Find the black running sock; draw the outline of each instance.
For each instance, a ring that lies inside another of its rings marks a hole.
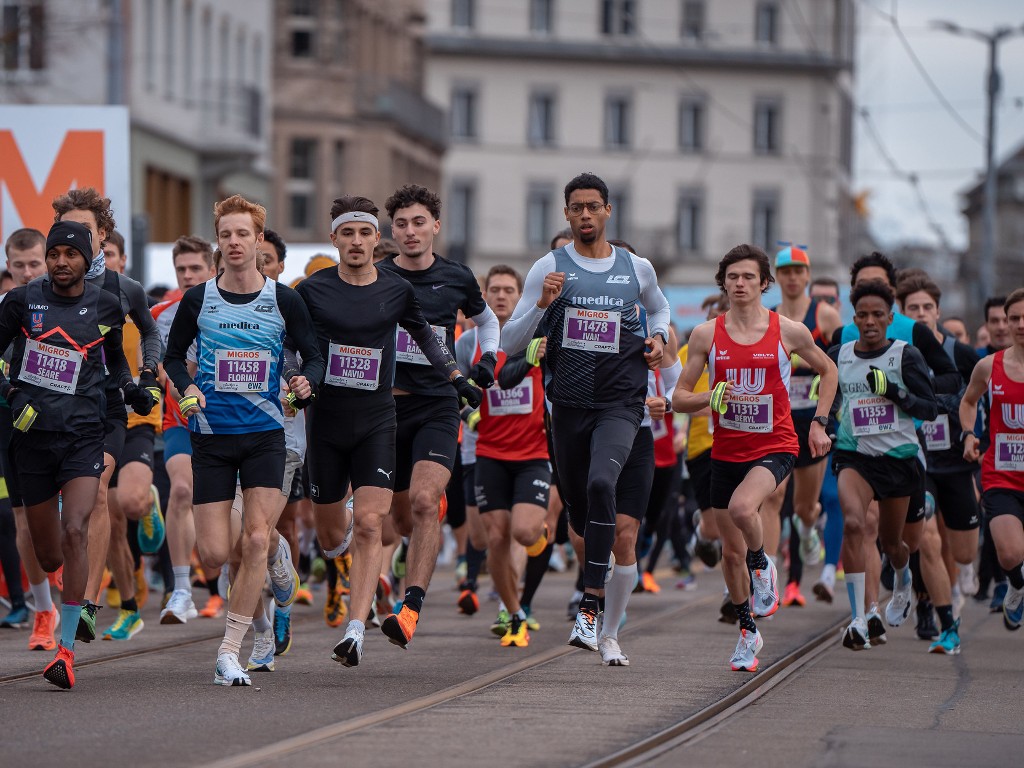
[[[426,592],[423,588],[415,586],[411,586],[406,589],[403,601],[403,607],[407,607],[418,613],[421,611]]]
[[[1024,572],[1022,572],[1023,563],[1014,566],[1010,569],[1003,569],[1011,586],[1015,589],[1024,589]]]
[[[209,592],[211,597],[219,595],[219,588],[218,584],[219,578],[215,577],[206,580],[206,584],[205,585]]]
[[[589,593],[585,593],[579,604],[579,610],[588,610],[597,615],[601,609],[599,598],[595,595]]]
[[[309,577],[311,566],[311,560],[308,553],[301,553],[299,556],[298,567],[298,571],[300,574],[300,581],[307,581]]]
[[[605,609],[605,596],[601,596],[597,598],[600,612],[604,613]]]
[[[914,591],[918,594],[927,594],[927,588],[924,582],[920,566],[920,551],[911,553],[909,563],[912,576],[912,583]]]
[[[334,558],[325,558],[325,575],[327,587],[330,592],[332,592],[336,589],[339,576],[339,573]]]
[[[733,606],[739,619],[740,628],[752,632],[756,632],[757,628],[755,623],[749,611],[749,603],[745,601],[741,603],[733,603]],[[763,549],[762,554],[763,557]]]
[[[944,605],[940,606],[934,606],[939,618],[942,631],[945,631],[949,629],[953,626],[954,621],[952,605]]]
[[[768,568],[768,559],[762,546],[756,552],[748,549],[746,556],[746,563],[749,570],[762,570]]]
[[[583,572],[582,568],[578,568],[576,581],[575,586],[575,590],[578,592],[584,592],[584,585]]]
[[[138,611],[137,599],[134,598],[130,599],[121,601],[121,610],[134,612]]]
[[[481,568],[486,559],[486,549],[476,549],[473,545],[471,541],[467,541],[466,550],[467,580],[476,583],[478,579]]]
[[[551,554],[555,545],[550,541],[548,545],[539,555],[528,558],[525,570],[524,586],[520,602],[525,605],[531,604],[544,576],[547,572]]]

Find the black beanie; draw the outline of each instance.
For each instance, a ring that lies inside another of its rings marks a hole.
[[[52,226],[48,234],[46,242],[46,251],[61,245],[67,245],[77,250],[85,259],[88,267],[92,262],[94,254],[93,253],[91,231],[82,224],[70,221],[59,221]]]

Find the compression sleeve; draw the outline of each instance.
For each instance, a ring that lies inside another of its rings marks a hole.
[[[682,371],[682,365],[677,356],[674,362],[671,366],[665,368],[661,368],[660,371],[665,396],[671,400],[674,390]]]
[[[671,319],[671,309],[668,301],[659,287],[656,273],[652,264],[648,260],[632,255],[633,263],[640,285],[640,294],[642,305],[647,310],[648,335],[652,336],[660,332],[667,340],[669,323]]]
[[[924,421],[934,420],[938,415],[938,406],[928,368],[922,355],[918,350],[908,345],[903,351],[901,373],[907,389],[907,394],[897,401],[898,406],[912,417]]]
[[[511,356],[507,356],[497,378],[498,387],[502,389],[510,389],[520,384],[532,369],[534,367],[527,361],[525,351]]]
[[[451,351],[435,334],[426,320],[410,285],[405,313],[398,323],[409,332],[430,364],[447,379],[458,367]]]
[[[932,332],[927,326],[920,322],[916,322],[913,327],[912,338],[913,347],[917,349],[925,362],[934,375],[934,392],[945,394],[958,392],[961,387],[961,377],[954,364]]]
[[[546,312],[536,306],[541,297],[544,280],[547,274],[554,271],[556,261],[553,254],[549,253],[532,266],[525,280],[523,292],[511,317],[501,331],[501,347],[508,354],[514,354],[524,350],[534,337],[536,329]]]
[[[142,355],[142,369],[146,369],[156,372],[160,359],[162,344],[159,331],[152,315],[144,288],[140,283],[124,275],[119,275],[119,288],[128,305],[127,315],[131,317],[140,332]]]
[[[276,289],[278,306],[286,325],[287,335],[291,338],[301,360],[300,374],[306,378],[315,392],[324,379],[326,371],[326,365],[320,351],[312,319],[305,303],[294,290],[278,282]],[[175,325],[178,319],[176,315]],[[180,308],[178,314],[182,313]]]
[[[499,345],[500,329],[500,324],[490,307],[486,307],[480,313],[470,318],[478,329],[478,342],[481,348],[481,352],[496,354]]]

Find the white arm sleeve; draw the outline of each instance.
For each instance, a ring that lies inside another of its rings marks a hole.
[[[477,327],[477,336],[482,353],[491,353],[496,355],[500,333],[500,326],[497,318],[489,307],[485,307],[483,311],[477,315],[470,318]]]
[[[658,285],[656,272],[649,260],[634,256],[634,268],[637,274],[641,291],[641,301],[647,312],[648,335],[652,336],[656,333],[661,332],[666,340],[668,336],[668,329],[671,318],[671,308],[666,298]]]
[[[665,396],[671,400],[674,390],[682,371],[682,365],[677,356],[674,362],[670,367],[660,369],[663,387]]]
[[[544,277],[555,269],[555,259],[551,253],[536,262],[530,270],[524,283],[523,293],[518,302],[512,316],[501,331],[501,345],[506,354],[512,355],[524,350],[532,339],[545,311],[535,306],[542,296]]]

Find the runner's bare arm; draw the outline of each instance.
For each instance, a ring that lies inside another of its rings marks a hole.
[[[963,441],[964,459],[970,462],[975,462],[979,460],[978,440],[970,426],[976,422],[978,403],[985,392],[992,374],[993,356],[989,355],[982,359],[975,367],[959,407],[959,418],[964,432],[969,433]]]
[[[673,411],[683,413],[693,413],[710,406],[711,392],[694,393],[693,388],[704,371],[714,336],[714,321],[707,321],[698,326],[692,331],[689,342],[687,360],[675,388],[672,401]]]

